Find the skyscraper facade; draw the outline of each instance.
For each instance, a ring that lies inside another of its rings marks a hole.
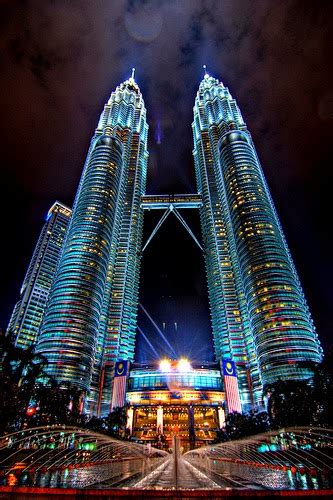
[[[69,208],[57,201],[51,207],[48,213],[40,235],[20,291],[20,299],[16,304],[10,320],[7,332],[15,336],[16,343],[19,347],[26,348],[35,343],[44,313],[51,286],[60,254],[65,234],[71,215],[71,211]]]
[[[307,361],[319,362],[321,358],[321,349],[303,292],[288,248],[250,135],[236,102],[221,82],[206,73],[195,99],[193,128],[195,169],[198,189],[203,198],[201,216],[215,352],[217,359],[231,359],[236,363],[239,388],[243,409],[253,404],[260,406],[263,386],[279,379],[298,379],[310,377],[310,372],[305,368],[301,369],[298,362]]]
[[[90,412],[109,410],[111,398],[111,380],[110,375],[114,361],[120,358],[133,359],[136,325],[141,237],[143,223],[140,208],[140,197],[144,193],[145,187],[148,153],[146,145],[148,128],[146,121],[146,111],[140,90],[132,76],[113,92],[101,115],[97,128],[91,142],[73,208],[73,213],[39,337],[37,351],[48,358],[47,372],[59,381],[73,383],[89,396],[86,403]]]

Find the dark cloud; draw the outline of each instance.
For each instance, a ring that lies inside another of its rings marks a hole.
[[[193,0],[127,1],[123,0],[21,1],[1,1],[0,89],[2,160],[4,239],[2,247],[2,290],[1,326],[5,327],[46,211],[55,198],[72,203],[90,138],[104,103],[117,84],[128,76],[133,65],[137,68],[137,78],[145,99],[150,127],[148,192],[194,191],[195,183],[191,154],[192,146],[191,125],[194,100],[204,63],[212,74],[222,79],[237,99],[252,134],[320,333],[329,342],[332,293],[329,283],[333,279],[330,252],[330,190],[332,173],[329,167],[332,126],[332,89],[330,81],[329,22],[333,3],[324,1],[290,0],[269,2],[265,0],[241,0],[205,1]],[[177,260],[165,270],[180,289],[180,281],[192,281],[189,273],[182,274]],[[154,283],[149,265],[144,264],[143,297],[149,300]],[[167,257],[156,242],[156,254],[150,256],[152,264],[162,273]],[[174,227],[165,227],[168,240],[174,241]],[[208,316],[200,328],[209,331]],[[151,302],[157,316],[160,305]],[[156,128],[161,141],[156,141]]]

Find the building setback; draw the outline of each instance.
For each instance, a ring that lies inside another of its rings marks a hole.
[[[53,279],[60,255],[64,238],[71,214],[71,210],[60,202],[56,201],[49,210],[26,274],[20,292],[20,298],[15,306],[8,326],[7,333],[14,334],[16,345],[23,348],[26,348],[35,343],[42,320]]]

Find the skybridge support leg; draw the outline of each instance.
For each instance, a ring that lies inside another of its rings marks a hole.
[[[155,235],[158,231],[169,215],[171,211],[171,210],[170,206],[163,214],[161,218],[155,227],[153,231],[149,237],[142,250],[143,253],[144,251]]]
[[[188,225],[184,219],[178,211],[178,210],[174,208],[173,211],[173,212],[178,219],[184,227],[188,232],[200,249],[203,253],[203,248]]]
[[[203,248],[198,240],[192,231],[187,223],[179,212],[175,207],[173,204],[170,204],[168,208],[166,209],[161,218],[155,227],[142,249],[142,253],[146,249],[148,245],[156,234],[171,212],[174,213],[174,214],[181,223],[186,230],[190,235],[202,252],[204,251]]]

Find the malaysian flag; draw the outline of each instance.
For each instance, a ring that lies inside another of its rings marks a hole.
[[[237,378],[236,371],[236,367],[234,362],[230,360],[222,360],[222,368],[224,380],[225,391],[228,413],[236,412],[240,413],[242,412],[240,399]]]
[[[111,407],[111,412],[118,407],[123,407],[125,403],[126,385],[127,377],[129,369],[129,361],[122,360],[115,363],[115,371],[113,383],[113,387]]]

